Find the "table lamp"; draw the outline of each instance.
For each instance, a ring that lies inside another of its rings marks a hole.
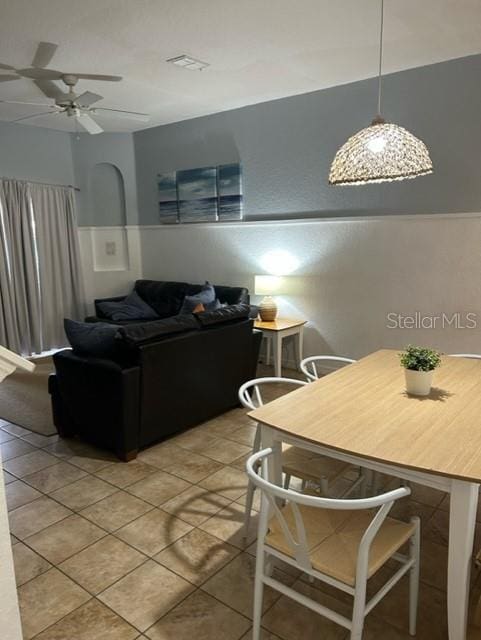
[[[265,275],[255,275],[255,295],[264,295],[259,307],[259,314],[262,321],[266,322],[270,322],[274,321],[277,315],[277,306],[272,294],[278,294],[282,293],[283,278],[279,276]]]

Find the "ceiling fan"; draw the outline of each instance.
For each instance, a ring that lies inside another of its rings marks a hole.
[[[92,107],[93,104],[103,99],[100,95],[87,91],[80,95],[76,94],[74,89],[79,79],[110,81],[116,82],[122,80],[120,76],[74,73],[67,73],[46,68],[53,57],[57,48],[56,44],[45,42],[40,42],[30,68],[22,69],[16,69],[8,65],[0,64],[0,70],[14,71],[16,75],[8,74],[0,74],[0,82],[15,80],[23,77],[32,79],[36,85],[46,97],[54,100],[54,104],[49,104],[25,101],[0,100],[0,103],[29,105],[49,108],[45,111],[13,120],[13,123],[53,114],[63,114],[72,118],[90,134],[97,134],[103,131],[102,127],[96,122],[92,116],[99,112],[125,117],[146,122],[149,118],[148,114],[103,107]],[[60,80],[65,84],[69,91],[64,92],[54,83]]]

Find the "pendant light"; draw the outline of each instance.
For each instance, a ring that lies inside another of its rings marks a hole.
[[[426,145],[403,127],[385,121],[381,114],[382,66],[383,41],[384,1],[381,0],[380,43],[378,82],[378,114],[373,120],[370,126],[361,130],[351,137],[347,141],[337,152],[331,166],[329,176],[329,185],[358,185],[408,179],[432,173],[433,167]]]

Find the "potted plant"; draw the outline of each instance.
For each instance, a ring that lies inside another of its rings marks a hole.
[[[406,390],[408,394],[421,396],[425,396],[430,393],[434,371],[439,365],[441,361],[440,354],[435,350],[423,347],[408,345],[404,353],[399,354],[401,363],[405,370]]]

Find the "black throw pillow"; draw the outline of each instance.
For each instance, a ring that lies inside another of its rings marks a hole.
[[[69,342],[74,352],[78,354],[117,360],[122,353],[122,341],[119,334],[120,326],[102,322],[90,323],[80,322],[69,319],[64,319],[64,329]]]
[[[97,303],[98,308],[105,317],[115,322],[134,320],[155,320],[159,317],[152,307],[145,302],[137,293],[136,291],[132,291],[128,296],[121,301],[106,301]]]

